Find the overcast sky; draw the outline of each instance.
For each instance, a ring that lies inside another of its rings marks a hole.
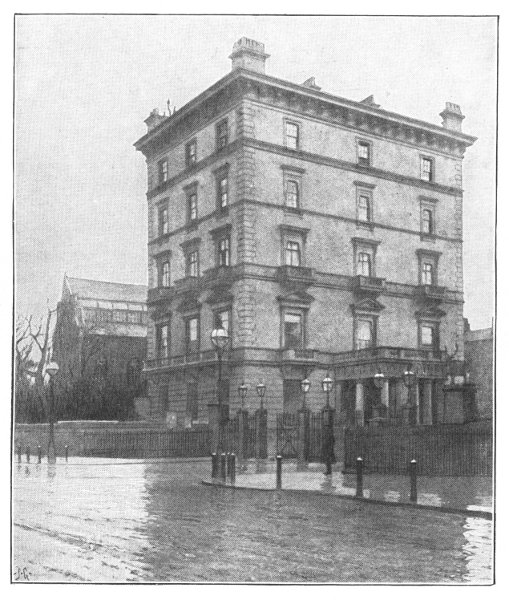
[[[479,138],[464,159],[464,244],[465,312],[473,328],[489,327],[493,315],[495,174],[496,18],[366,17],[246,17],[96,16],[52,16],[18,16],[16,20],[16,250],[17,312],[41,314],[48,300],[52,306],[59,300],[63,275],[146,284],[146,175],[144,159],[131,145],[146,131],[143,121],[155,106],[165,110],[167,98],[180,107],[231,70],[229,56],[234,42],[244,35],[264,43],[271,57],[267,62],[267,73],[299,84],[312,75],[324,91],[359,101],[372,93],[382,108],[438,124],[446,101],[459,103],[465,116],[462,130]]]

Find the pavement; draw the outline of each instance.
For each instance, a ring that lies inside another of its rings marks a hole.
[[[286,491],[333,495],[372,503],[393,504],[423,508],[445,512],[457,512],[492,519],[493,509],[492,478],[483,476],[453,477],[418,476],[417,481],[417,502],[410,502],[410,476],[401,475],[365,474],[363,478],[363,497],[356,497],[356,474],[342,474],[342,464],[335,465],[332,475],[324,475],[324,465],[312,462],[304,469],[294,461],[284,461],[282,472],[282,490]],[[220,480],[207,479],[202,482],[208,485],[224,485],[241,489],[250,489],[262,491],[272,491],[276,489],[276,467],[274,461],[258,461],[250,460],[238,466],[234,486],[228,478],[226,484]]]

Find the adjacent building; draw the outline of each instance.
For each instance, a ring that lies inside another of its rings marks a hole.
[[[147,336],[147,308],[146,303],[147,287],[143,285],[124,284],[68,277],[64,276],[62,296],[57,308],[57,315],[53,338],[52,358],[59,364],[63,381],[71,382],[82,378],[89,379],[100,379],[123,386],[138,388],[138,393],[142,393],[142,375],[143,363],[146,358]]]
[[[493,326],[489,328],[475,330],[471,330],[467,320],[465,320],[465,368],[469,376],[470,381],[476,385],[477,391],[476,397],[479,416],[484,419],[492,419],[493,415],[493,385],[494,371],[493,367],[494,357],[494,347]]]
[[[153,111],[146,121],[148,131],[134,146],[145,155],[148,173],[149,289],[148,359],[146,363],[152,419],[176,418],[178,423],[207,420],[208,406],[217,395],[218,361],[210,339],[211,330],[220,324],[229,331],[230,343],[223,359],[222,398],[233,410],[239,407],[237,388],[244,381],[249,386],[246,407],[258,407],[255,386],[262,379],[267,389],[265,400],[270,420],[277,412],[297,410],[303,402],[299,382],[306,376],[312,381],[306,405],[315,410],[324,405],[321,381],[328,372],[335,382],[333,402],[346,423],[366,424],[379,415],[397,420],[411,404],[415,423],[434,423],[445,419],[443,386],[452,362],[459,373],[463,358],[462,158],[475,138],[462,132],[463,113],[458,105],[446,102],[440,126],[384,110],[371,96],[356,102],[322,91],[312,76],[300,85],[265,74],[266,53],[263,44],[243,37],[233,46],[231,72],[170,116]],[[402,374],[410,368],[418,380],[409,390],[403,384]],[[384,374],[381,389],[374,385],[374,374]]]

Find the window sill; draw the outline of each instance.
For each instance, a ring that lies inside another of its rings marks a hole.
[[[375,227],[375,223],[370,221],[365,221],[357,220],[357,227],[362,229],[366,229],[372,231],[373,231]]]
[[[420,237],[421,241],[428,241],[434,243],[436,240],[436,234],[432,233],[430,234],[421,232]]]
[[[302,209],[298,208],[288,207],[290,206],[284,206],[284,213],[289,215],[293,215],[301,217],[303,216],[303,212]]]

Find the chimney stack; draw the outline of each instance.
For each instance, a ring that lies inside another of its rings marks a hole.
[[[247,69],[260,73],[265,73],[265,61],[271,55],[265,54],[264,44],[258,42],[247,38],[243,37],[234,44],[232,53],[229,58],[232,60],[232,71],[240,68]]]
[[[462,121],[465,117],[462,115],[460,105],[449,102],[446,102],[446,107],[440,114],[443,120],[441,125],[445,128],[455,131],[461,132],[462,128]]]
[[[164,115],[160,115],[158,109],[154,108],[147,119],[144,121],[147,126],[147,131],[149,132],[159,125],[167,117]]]

